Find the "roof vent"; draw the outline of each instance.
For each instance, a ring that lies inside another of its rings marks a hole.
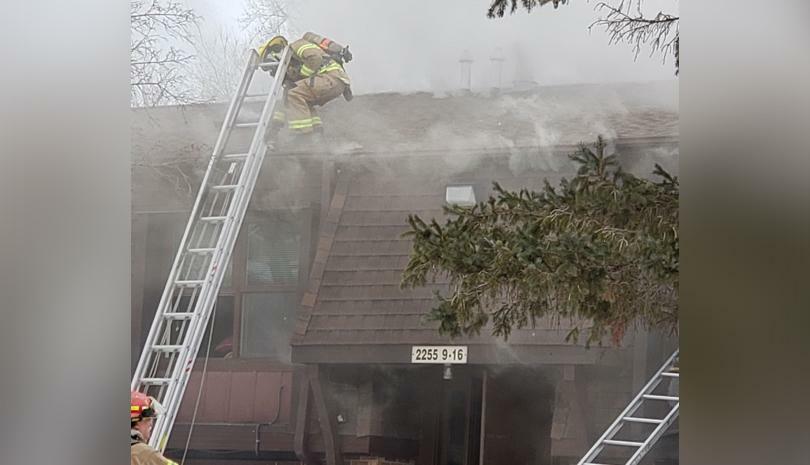
[[[476,200],[474,190],[472,185],[454,185],[446,187],[446,203],[463,206],[471,206],[476,204]]]

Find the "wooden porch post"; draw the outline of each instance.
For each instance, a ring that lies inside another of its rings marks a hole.
[[[309,416],[310,382],[308,374],[306,372],[300,381],[294,439],[294,450],[296,455],[300,461],[307,465],[312,465],[315,463],[310,454],[308,449],[309,421]]]
[[[488,373],[485,367],[482,374],[482,394],[481,411],[480,442],[479,465],[483,465],[484,463],[485,444],[486,436],[486,423],[487,401],[488,377]]]
[[[307,371],[312,391],[313,399],[315,407],[318,413],[319,422],[323,436],[327,465],[342,465],[342,456],[338,440],[336,420],[334,416],[330,413],[324,392],[322,379],[320,377],[320,370],[318,364],[307,366]]]

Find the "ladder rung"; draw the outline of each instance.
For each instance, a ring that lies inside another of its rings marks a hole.
[[[679,377],[679,373],[673,372],[664,372],[663,371],[662,376],[667,377]]]
[[[638,423],[642,423],[657,424],[663,423],[663,420],[657,419],[648,418],[634,417],[627,416],[622,418],[625,421]]]
[[[176,282],[175,280],[175,285],[181,286],[190,287],[200,286],[206,282],[203,280],[177,280]]]
[[[190,248],[186,250],[191,253],[196,253],[201,254],[212,253],[216,251],[216,249],[214,248]]]
[[[169,384],[172,380],[171,378],[144,378],[140,380],[141,385],[142,384],[157,385],[165,384]]]
[[[592,462],[588,462],[582,465],[606,465],[604,464]]]
[[[258,127],[259,123],[260,122],[249,122],[245,123],[235,123],[234,126],[236,128],[245,128]]]
[[[240,160],[245,159],[250,155],[247,153],[234,153],[232,154],[227,154],[223,155],[223,159],[230,160]]]
[[[263,98],[268,96],[270,94],[264,94],[261,93],[257,94],[247,94],[246,93],[245,98],[257,98],[261,97]]]
[[[645,394],[642,398],[653,400],[675,401],[679,401],[679,397],[670,396],[658,395]]]
[[[173,313],[166,313],[162,316],[167,319],[178,320],[189,320],[193,318],[195,314],[190,312],[175,312]]]
[[[632,447],[639,447],[643,446],[643,443],[631,441],[613,440],[610,439],[606,439],[602,442],[609,445],[623,446]]]
[[[200,221],[211,222],[223,222],[227,220],[227,216],[206,216],[204,217],[200,217]]]
[[[156,351],[165,352],[178,352],[183,349],[183,345],[154,345],[153,347],[152,345],[152,350]]]
[[[212,189],[217,190],[223,191],[228,190],[234,190],[240,186],[237,184],[231,184],[229,185],[219,185],[211,186]]]

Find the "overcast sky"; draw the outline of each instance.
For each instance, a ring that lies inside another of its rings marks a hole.
[[[480,89],[492,87],[497,81],[496,67],[490,59],[497,48],[501,49],[505,58],[502,81],[506,86],[515,79],[536,81],[542,85],[576,83],[665,80],[674,80],[674,63],[670,56],[664,64],[660,55],[649,57],[645,49],[634,62],[633,50],[627,45],[608,46],[608,36],[601,30],[588,31],[588,26],[596,18],[595,1],[576,0],[555,10],[547,5],[528,14],[524,11],[499,19],[489,19],[485,16],[490,0],[419,0],[397,1],[361,0],[294,0],[292,4],[293,28],[300,32],[311,30],[350,46],[355,59],[347,65],[355,93],[394,91],[404,92],[425,90],[440,93],[461,88],[460,58],[467,49],[474,60],[472,67],[472,87]],[[205,30],[229,29],[238,30],[237,19],[242,9],[242,0],[185,0],[188,5],[205,17]],[[647,0],[645,6],[651,10],[677,14],[678,2],[674,0]]]

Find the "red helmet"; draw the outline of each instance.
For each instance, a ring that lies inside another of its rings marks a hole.
[[[144,418],[157,416],[160,409],[160,404],[153,398],[143,393],[136,391],[131,391],[131,406],[130,415],[131,421],[138,421]]]

